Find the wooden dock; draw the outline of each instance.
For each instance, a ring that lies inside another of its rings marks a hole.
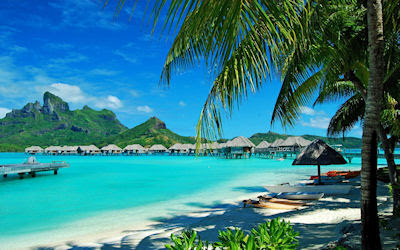
[[[56,176],[58,172],[58,169],[63,168],[68,168],[70,164],[63,161],[54,161],[50,163],[30,163],[16,164],[4,165],[0,165],[0,173],[4,178],[8,176],[10,174],[18,174],[21,180],[23,178],[25,174],[29,174],[33,177],[35,177],[37,172],[52,171],[53,171]]]

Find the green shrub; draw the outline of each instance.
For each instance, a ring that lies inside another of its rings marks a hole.
[[[225,231],[219,231],[218,237],[219,241],[212,244],[208,242],[202,242],[196,231],[183,231],[180,236],[171,235],[171,239],[174,245],[167,244],[166,248],[174,250],[180,250],[199,249],[211,247],[215,248],[235,250],[244,249],[248,250],[257,249],[269,249],[273,250],[284,249],[296,249],[298,246],[298,241],[296,237],[299,235],[293,228],[290,223],[280,219],[279,217],[266,222],[251,230],[251,234],[245,234],[243,230],[236,228],[234,230],[228,229]]]
[[[257,249],[296,249],[298,245],[298,240],[295,238],[300,234],[294,231],[293,227],[291,226],[289,222],[286,222],[278,217],[265,223],[261,224],[256,228],[251,230],[251,234],[254,236],[255,244],[257,247]]]
[[[174,245],[166,244],[165,247],[172,250],[184,250],[201,249],[210,245],[208,242],[203,243],[200,238],[200,236],[197,236],[197,232],[193,230],[192,231],[186,230],[188,231],[183,231],[180,236],[176,236],[173,234],[171,234],[171,240],[173,241]]]

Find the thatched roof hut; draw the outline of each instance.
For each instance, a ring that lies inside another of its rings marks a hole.
[[[296,158],[291,165],[318,165],[318,171],[319,181],[321,180],[320,175],[320,165],[332,165],[345,164],[347,163],[343,156],[323,141],[319,139],[316,139],[309,144]]]
[[[131,145],[127,145],[123,150],[124,152],[129,153],[144,153],[146,150],[142,145],[138,144],[133,144]]]
[[[285,140],[278,146],[283,147],[300,147],[300,148],[308,146],[311,142],[312,141],[307,140],[302,137],[298,136],[291,136],[293,137],[289,137]]]
[[[44,151],[43,148],[42,148],[39,146],[32,146],[30,147],[29,147],[25,149],[25,153],[34,154],[38,153],[42,153]]]
[[[261,142],[257,145],[255,149],[255,153],[260,153],[267,152],[271,144],[270,143],[266,141],[263,141]]]
[[[101,152],[106,153],[118,154],[122,153],[122,149],[114,144],[110,144],[110,145],[105,146],[101,148]]]
[[[281,139],[277,139],[269,146],[272,148],[276,148],[280,146],[282,142],[283,142],[285,141]]]
[[[258,149],[265,149],[269,148],[271,144],[270,143],[266,141],[263,141],[259,143],[256,147]]]
[[[246,147],[251,148],[255,147],[254,143],[253,143],[247,138],[243,136],[239,136],[231,140],[226,143],[226,147]]]
[[[64,154],[74,154],[78,153],[78,146],[62,146],[64,147],[60,147],[61,153]]]
[[[148,151],[151,152],[167,152],[168,150],[167,148],[160,144],[156,144],[152,146],[151,146]]]
[[[180,150],[184,149],[183,144],[179,143],[177,143],[175,144],[170,147],[169,146],[169,150],[179,151]]]
[[[79,152],[77,153],[84,154],[99,154],[101,152],[99,148],[94,145],[91,145],[87,146],[79,146],[77,150]]]
[[[44,152],[47,153],[61,153],[62,149],[62,147],[58,146],[50,146],[46,148],[45,148]]]

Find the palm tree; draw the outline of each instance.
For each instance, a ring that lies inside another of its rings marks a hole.
[[[314,14],[327,5],[333,7],[328,0],[302,1],[269,1],[221,0],[216,1],[182,0],[170,2],[164,27],[169,29],[181,26],[165,62],[161,80],[169,84],[171,76],[175,71],[187,68],[204,61],[216,79],[202,110],[197,128],[198,146],[201,136],[212,139],[222,134],[220,107],[232,113],[234,105],[247,97],[248,92],[258,90],[275,69],[279,68],[280,59],[292,62],[299,58],[306,57],[311,61],[315,59],[316,65],[328,50],[316,55],[307,51],[307,45],[326,41],[316,32],[322,29],[312,29],[318,26],[318,15]],[[380,0],[368,0],[368,35],[370,43],[370,78],[366,102],[366,114],[364,119],[363,139],[362,196],[363,248],[380,248],[376,206],[376,149],[378,133],[375,128],[379,121],[384,72],[383,47],[384,49],[382,8]],[[308,99],[313,91],[313,82],[317,82],[325,75],[316,72],[304,86],[304,99]],[[152,16],[156,22],[166,1],[156,1]],[[285,75],[293,75],[297,72],[301,72],[301,63],[297,66],[280,68]],[[289,85],[284,83],[282,91],[290,92],[290,83],[298,84],[297,79],[289,80]],[[116,13],[120,11],[126,1],[120,0]],[[342,1],[353,6],[357,1]],[[296,113],[288,110],[288,115],[295,117]],[[309,68],[310,72],[315,72],[316,68]],[[329,29],[321,32],[329,32]]]

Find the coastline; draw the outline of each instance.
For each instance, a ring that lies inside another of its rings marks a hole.
[[[223,230],[227,227],[239,227],[248,230],[267,219],[280,217],[291,222],[295,230],[300,232],[299,241],[301,249],[319,249],[327,246],[329,242],[334,242],[341,238],[345,232],[360,223],[359,194],[359,178],[352,182],[353,187],[349,195],[329,196],[323,198],[309,207],[293,211],[246,208],[242,208],[240,201],[245,198],[257,198],[245,196],[223,201],[218,204],[193,212],[162,219],[157,223],[139,225],[133,225],[128,228],[122,228],[102,234],[83,235],[68,242],[55,242],[50,244],[33,246],[33,249],[44,247],[58,249],[68,249],[74,247],[99,249],[103,247],[118,248],[127,247],[137,249],[156,249],[163,248],[165,244],[169,242],[170,233],[177,233],[184,229],[194,229],[198,231],[202,239],[213,241],[217,240],[218,230]],[[387,187],[384,183],[378,182],[378,202],[380,213],[390,210],[390,199]]]

